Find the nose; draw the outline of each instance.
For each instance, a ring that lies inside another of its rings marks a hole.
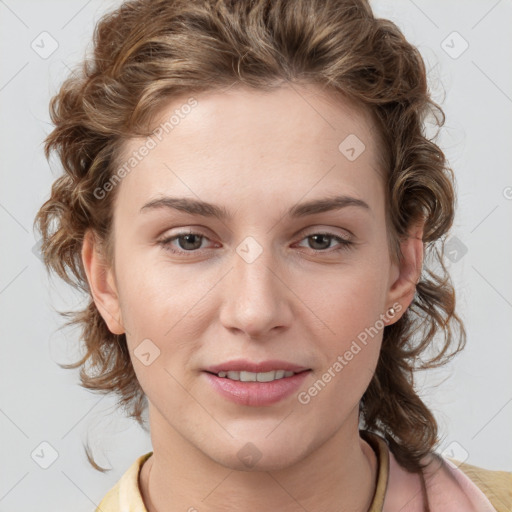
[[[233,253],[231,262],[233,267],[224,280],[223,300],[220,313],[220,319],[225,328],[254,339],[263,339],[282,331],[290,326],[293,315],[292,306],[293,294],[288,284],[285,267],[272,252],[271,248],[258,242],[254,237],[248,237],[239,245]]]

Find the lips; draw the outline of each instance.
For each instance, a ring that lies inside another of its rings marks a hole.
[[[257,363],[241,359],[237,359],[207,367],[204,371],[218,375],[221,372],[226,372],[230,371],[239,372],[263,373],[280,370],[291,371],[295,373],[299,373],[310,369],[310,368],[281,360],[269,360]]]
[[[234,360],[208,367],[203,372],[212,388],[225,398],[240,405],[257,406],[268,406],[284,400],[298,390],[311,369],[290,362],[278,360],[270,360],[257,363],[245,360]]]

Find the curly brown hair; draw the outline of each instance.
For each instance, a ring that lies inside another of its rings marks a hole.
[[[151,134],[152,120],[171,99],[179,95],[219,89],[237,84],[265,90],[285,84],[310,83],[348,99],[371,114],[379,138],[386,194],[386,219],[390,252],[395,263],[401,259],[400,244],[412,224],[421,219],[425,221],[423,237],[425,261],[411,306],[398,321],[385,327],[379,362],[372,380],[360,402],[360,415],[366,429],[383,435],[399,463],[411,472],[423,469],[421,459],[439,443],[436,419],[415,391],[414,371],[443,365],[465,346],[465,327],[455,311],[455,292],[443,259],[445,237],[452,225],[455,205],[454,176],[440,147],[424,133],[427,115],[432,113],[439,130],[445,122],[444,112],[428,93],[425,65],[419,51],[407,41],[398,27],[389,20],[376,18],[366,0],[132,0],[103,16],[94,28],[94,54],[66,79],[49,106],[54,129],[45,140],[45,156],[56,150],[65,171],[52,185],[50,198],[41,206],[34,222],[42,236],[41,254],[48,269],[90,296],[85,310],[60,313],[71,318],[65,325],[79,325],[86,354],[75,364],[60,365],[65,368],[79,368],[82,387],[118,396],[118,402],[140,425],[148,401],[135,375],[124,334],[113,334],[107,327],[92,298],[80,254],[84,237],[90,229],[104,250],[108,262],[112,263],[112,231],[113,205],[118,187],[99,199],[97,192],[114,174],[123,144],[132,137]]]

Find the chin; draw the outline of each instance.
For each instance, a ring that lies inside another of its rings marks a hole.
[[[232,470],[246,472],[257,472],[278,471],[286,469],[294,465],[301,458],[297,456],[297,453],[292,454],[288,453],[269,454],[265,455],[260,452],[260,458],[257,456],[251,459],[250,455],[244,455],[241,461],[238,452],[229,457],[223,457],[224,460],[218,460],[216,461],[225,467]]]
[[[308,450],[308,446],[304,445],[304,439],[300,440],[293,440],[292,436],[288,437],[286,442],[283,436],[270,440],[261,435],[257,439],[245,436],[245,442],[239,438],[228,446],[224,447],[221,452],[218,446],[214,453],[207,454],[216,462],[221,465],[232,470],[252,472],[263,471],[279,471],[290,467],[297,463],[307,456]]]

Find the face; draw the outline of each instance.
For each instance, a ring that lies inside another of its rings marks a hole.
[[[169,119],[177,109],[186,113],[120,182],[114,210],[115,269],[110,269],[105,287],[96,283],[95,301],[112,332],[125,332],[136,375],[150,402],[151,432],[176,436],[210,459],[228,467],[244,469],[244,449],[259,458],[259,468],[285,468],[306,457],[348,425],[357,427],[358,405],[377,365],[384,326],[397,320],[408,304],[401,271],[389,258],[385,218],[384,187],[374,127],[368,116],[339,98],[329,97],[313,86],[294,86],[263,93],[241,88],[198,94],[193,108],[181,109],[188,99],[172,100],[156,124]],[[125,161],[138,151],[147,139],[131,140],[124,148]],[[217,372],[238,369],[249,372],[231,378],[257,378],[257,382],[235,381]],[[269,371],[288,369],[295,372],[289,378]],[[398,314],[391,319],[385,312],[394,304]],[[94,269],[88,264],[89,277],[94,281]],[[200,202],[216,205],[198,207]]]

